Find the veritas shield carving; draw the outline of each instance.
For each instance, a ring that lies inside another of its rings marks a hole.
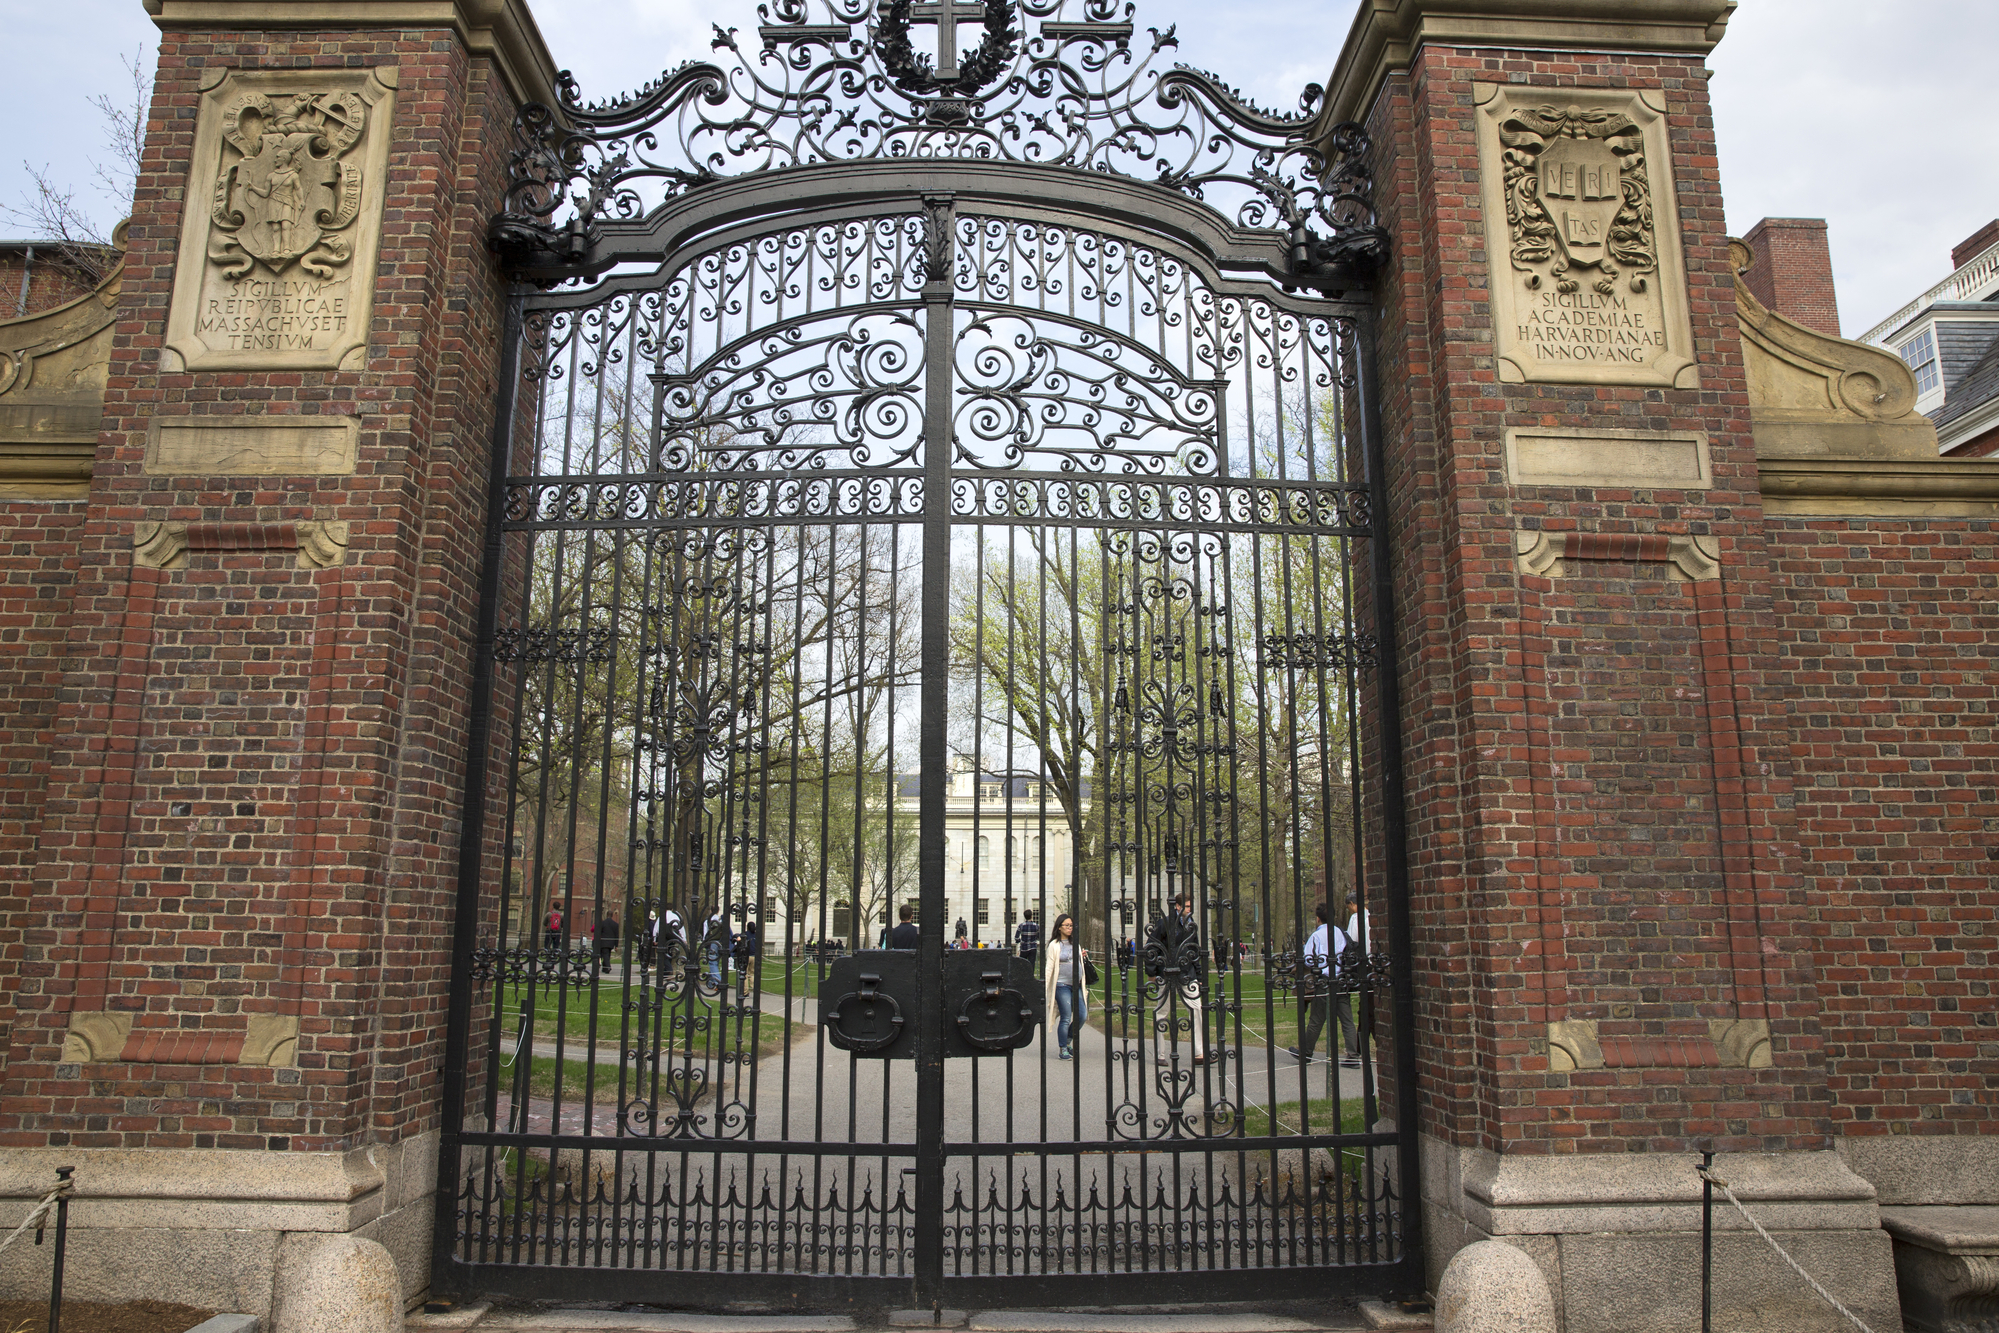
[[[1644,291],[1647,275],[1658,268],[1649,183],[1645,171],[1643,134],[1630,117],[1600,108],[1545,106],[1519,109],[1500,122],[1499,137],[1504,149],[1506,202],[1513,267],[1525,274],[1525,286],[1536,290],[1547,277],[1563,294],[1579,291],[1580,282],[1570,275],[1573,269],[1594,268],[1598,273],[1591,289],[1608,295],[1621,274],[1628,274],[1630,291]]]
[[[355,92],[245,95],[228,109],[223,137],[242,157],[225,162],[215,184],[211,214],[219,234],[212,238],[208,258],[222,265],[224,278],[237,279],[259,262],[278,275],[295,262],[306,272],[323,279],[352,258],[352,242],[336,234],[349,227],[359,213],[365,173],[343,158],[363,136],[368,112],[366,103]]]

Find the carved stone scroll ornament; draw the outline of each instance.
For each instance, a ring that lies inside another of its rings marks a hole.
[[[1915,410],[1918,393],[1913,373],[1895,352],[1818,332],[1763,307],[1740,276],[1753,262],[1753,252],[1739,240],[1729,242],[1738,322],[1741,334],[1758,459],[1830,458],[1937,461],[1935,426]]]
[[[1530,290],[1540,288],[1545,276],[1564,294],[1581,289],[1573,270],[1595,268],[1594,292],[1609,295],[1622,275],[1632,292],[1643,292],[1658,263],[1651,194],[1646,169],[1643,130],[1630,117],[1603,107],[1547,106],[1516,109],[1500,122],[1507,220],[1511,236],[1510,260]]]
[[[211,216],[215,229],[207,254],[229,281],[241,278],[259,263],[278,276],[294,263],[314,277],[329,278],[353,257],[352,241],[341,235],[359,216],[365,180],[364,167],[348,158],[365,131],[370,108],[355,91],[313,90],[289,94],[247,93],[225,111],[223,137],[239,156],[227,156],[213,186]]]

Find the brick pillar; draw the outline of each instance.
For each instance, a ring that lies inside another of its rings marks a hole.
[[[354,1232],[390,1247],[408,1299],[426,1288],[471,653],[504,287],[483,248],[485,221],[499,204],[517,104],[551,99],[552,65],[521,1],[431,4],[147,0],[163,34],[96,455],[73,566],[74,599],[49,751],[47,799],[10,1006],[0,1151],[9,1196],[39,1193],[57,1163],[80,1165],[69,1294],[90,1300],[146,1296],[267,1314],[277,1249],[294,1232]],[[15,1246],[0,1271],[31,1291],[37,1250]]]
[[[1804,326],[1837,337],[1840,329],[1825,223],[1823,219],[1789,218],[1764,218],[1743,237],[1755,260],[1744,276],[1745,283],[1764,306]]]
[[[1712,1145],[1737,1188],[1795,1254],[1877,1327],[1898,1328],[1892,1262],[1871,1189],[1834,1152],[1780,665],[1767,638],[1772,583],[1703,60],[1719,37],[1733,0],[1577,6],[1564,0],[1367,0],[1329,86],[1328,120],[1361,120],[1375,143],[1378,202],[1395,250],[1378,309],[1401,634],[1427,1238],[1432,1286],[1457,1248],[1483,1237],[1511,1240],[1540,1263],[1570,1333],[1698,1327],[1699,1149]],[[1723,1209],[1718,1327],[1834,1330],[1840,1320]]]

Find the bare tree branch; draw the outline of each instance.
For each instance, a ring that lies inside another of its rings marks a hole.
[[[23,162],[31,184],[14,205],[0,205],[0,212],[11,225],[27,229],[36,241],[47,241],[55,252],[55,260],[93,286],[105,279],[119,260],[110,240],[114,228],[107,228],[77,198],[76,187],[62,183],[48,163],[39,168]],[[130,58],[122,60],[131,84],[129,104],[122,95],[98,94],[88,100],[102,118],[106,159],[90,162],[97,189],[114,202],[120,219],[130,211],[144,145],[147,105],[152,76],[144,45]]]

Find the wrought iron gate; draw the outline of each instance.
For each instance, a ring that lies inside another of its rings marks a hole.
[[[520,281],[507,327],[480,626],[433,1281],[439,1288],[662,1301],[1086,1303],[1229,1299],[1420,1287],[1408,990],[1396,706],[1366,288],[1381,255],[1357,128],[1258,110],[1208,76],[1161,61],[1175,41],[1102,0],[1065,19],[1062,0],[832,0],[816,23],[802,0],[775,0],[753,41],[718,28],[725,63],[685,65],[628,102],[529,107],[492,246]],[[1311,944],[1321,901],[1352,948]],[[911,25],[933,23],[937,57],[918,55]]]

